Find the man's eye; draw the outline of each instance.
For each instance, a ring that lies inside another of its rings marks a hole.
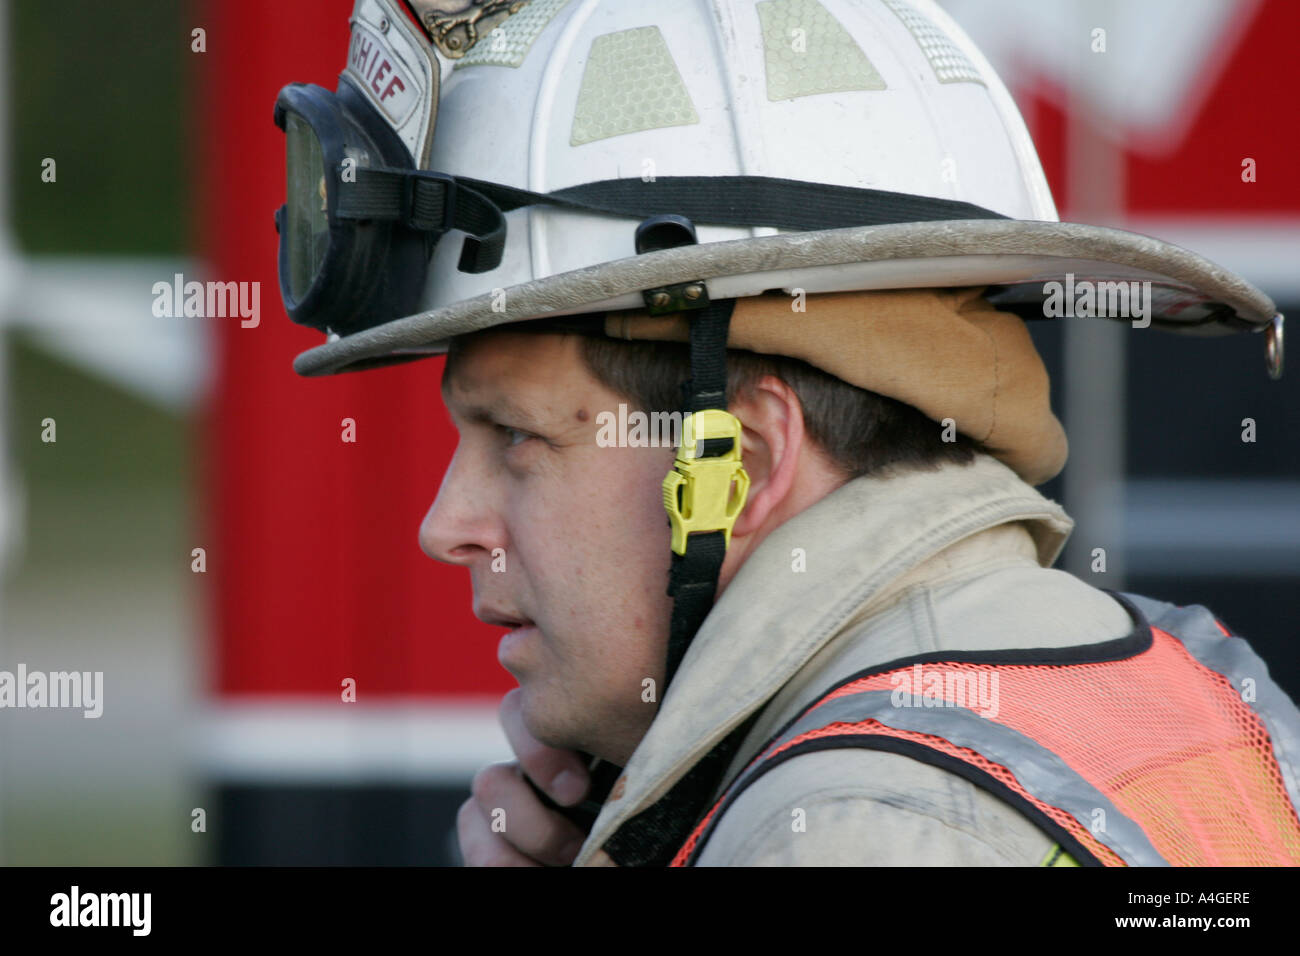
[[[505,435],[507,447],[512,447],[521,444],[530,439],[538,437],[530,433],[506,426],[499,426],[500,430]]]

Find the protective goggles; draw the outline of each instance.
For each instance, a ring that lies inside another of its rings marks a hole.
[[[328,333],[347,335],[415,312],[426,285],[430,259],[438,240],[452,228],[467,233],[458,269],[471,273],[489,272],[500,264],[507,234],[504,212],[543,199],[525,191],[414,167],[406,144],[345,72],[334,93],[316,85],[292,84],[280,90],[275,106],[275,122],[286,135],[287,199],[274,218],[279,236],[279,278],[283,302],[292,320]]]
[[[286,135],[287,198],[274,217],[279,235],[279,281],[285,307],[293,321],[342,336],[367,326],[367,316],[379,321],[414,310],[422,288],[434,238],[402,221],[360,217],[345,204],[342,185],[355,183],[360,170],[379,168],[410,169],[407,148],[345,77],[334,94],[318,86],[295,84],[283,88],[276,101],[275,120]]]
[[[440,67],[427,44],[391,0],[358,0],[353,14],[348,59],[334,92],[316,85],[292,84],[279,91],[273,117],[286,138],[286,201],[274,217],[279,235],[279,279],[283,302],[292,320],[328,333],[347,335],[417,311],[434,248],[441,235],[454,227],[470,234],[460,268],[474,273],[497,267],[504,244],[505,224],[501,210],[467,186],[459,187],[455,178],[417,167],[427,162],[437,113]]]

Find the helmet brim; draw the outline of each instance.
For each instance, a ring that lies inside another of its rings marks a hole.
[[[1267,328],[1277,310],[1270,297],[1241,277],[1188,250],[1146,235],[1085,224],[1015,220],[961,220],[894,224],[778,234],[674,248],[611,261],[598,266],[553,275],[394,320],[302,352],[293,362],[297,374],[320,376],[387,365],[444,353],[453,337],[501,325],[547,317],[645,308],[641,291],[688,280],[703,280],[713,299],[749,296],[776,289],[810,294],[856,290],[985,286],[990,303],[1029,318],[1048,318],[1049,283],[1112,282],[1150,282],[1150,325],[1187,334],[1214,335]]]

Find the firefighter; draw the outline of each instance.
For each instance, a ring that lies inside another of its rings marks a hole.
[[[612,3],[357,0],[348,60],[335,91],[295,83],[281,91],[274,116],[286,133],[289,198],[279,213],[281,293],[290,316],[328,336],[294,362],[300,375],[336,374],[447,353],[442,392],[461,439],[419,536],[429,556],[470,570],[479,618],[508,629],[497,655],[521,685],[502,701],[502,721],[519,761],[480,772],[457,823],[467,863],[604,865],[841,864],[1300,864],[1300,714],[1249,646],[1206,609],[1100,590],[1052,567],[1074,525],[1062,508],[1033,489],[1063,468],[1068,447],[1023,316],[1101,317],[1175,331],[1263,331],[1271,374],[1281,374],[1282,320],[1263,292],[1190,252],[1146,236],[1059,221],[1031,141],[1005,88],[969,39],[932,3],[916,0]]]

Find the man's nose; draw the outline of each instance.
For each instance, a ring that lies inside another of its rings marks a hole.
[[[472,465],[458,450],[447,469],[435,500],[424,517],[419,530],[419,541],[422,551],[433,559],[456,565],[468,566],[499,548],[505,549],[505,536],[499,516],[491,505],[491,478],[486,474],[475,474]]]

